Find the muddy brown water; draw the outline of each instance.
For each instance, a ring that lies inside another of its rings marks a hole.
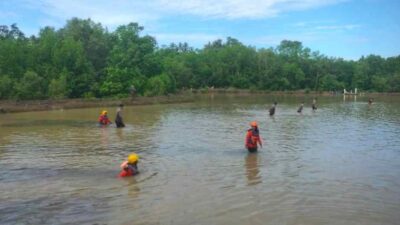
[[[203,97],[192,103],[126,107],[123,114],[127,127],[118,130],[114,127],[100,128],[95,123],[101,108],[49,111],[0,115],[0,224],[349,224],[400,224],[400,97],[379,97],[370,107],[367,103],[367,98],[319,97],[317,111],[313,113],[310,107],[311,97],[285,97],[217,95]],[[248,154],[244,148],[244,136],[251,120],[258,120],[265,146],[257,154]],[[117,178],[120,163],[133,151],[140,155],[139,167],[141,172],[138,176],[124,179]],[[267,109],[275,99],[278,103],[275,117],[268,116]],[[302,115],[296,112],[302,100],[306,102]],[[115,116],[115,108],[108,108],[111,119]]]

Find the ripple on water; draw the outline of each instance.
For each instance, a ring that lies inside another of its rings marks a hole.
[[[399,137],[400,105],[382,101],[369,107],[363,101],[353,102],[332,98],[321,98],[317,112],[313,113],[307,105],[302,115],[296,113],[299,101],[304,99],[291,98],[279,99],[276,116],[269,117],[266,110],[274,99],[259,97],[213,99],[192,104],[155,106],[127,107],[124,115],[128,126],[123,129],[97,127],[90,119],[97,116],[99,109],[31,113],[27,119],[25,114],[9,115],[7,121],[1,121],[0,138],[0,223],[62,224],[66,223],[85,224],[105,223],[110,224],[395,224],[400,220],[398,212],[400,208],[400,166]],[[257,154],[248,154],[244,147],[244,135],[251,120],[258,120],[265,145]],[[137,152],[140,156],[139,166],[141,173],[133,178],[121,179],[117,177],[120,163],[132,152]]]

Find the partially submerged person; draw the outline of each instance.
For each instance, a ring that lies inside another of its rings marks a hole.
[[[116,127],[119,128],[125,127],[125,125],[122,118],[122,110],[124,106],[123,104],[120,104],[117,110],[117,112],[115,120]]]
[[[106,109],[105,111],[104,109],[99,117],[98,121],[100,125],[107,125],[111,124],[111,122],[108,117]]]
[[[137,154],[133,153],[129,155],[127,160],[123,162],[120,166],[122,170],[121,171],[119,174],[119,177],[124,177],[133,176],[139,173],[139,172],[137,164],[138,164],[139,157]]]
[[[251,129],[248,130],[246,136],[245,142],[245,146],[249,152],[257,152],[258,148],[258,144],[261,148],[262,146],[262,142],[257,122],[254,121],[250,123]]]
[[[373,99],[371,98],[369,98],[368,103],[370,105],[372,105],[373,101]]]
[[[298,113],[302,113],[302,111],[304,106],[304,102],[303,101],[297,111]]]
[[[317,110],[316,103],[316,98],[314,98],[312,104],[312,109],[313,111]]]
[[[272,116],[275,114],[275,110],[276,108],[277,102],[275,101],[271,108],[269,110],[269,115]]]

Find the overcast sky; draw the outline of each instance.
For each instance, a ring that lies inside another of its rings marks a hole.
[[[220,38],[233,37],[245,44],[259,48],[276,46],[283,39],[301,41],[305,46],[329,56],[342,57],[346,59],[357,59],[363,55],[376,54],[386,57],[400,55],[400,1],[396,0],[182,0],[37,0],[0,0],[0,25],[9,25],[15,22],[26,35],[37,34],[39,30],[45,26],[62,27],[68,19],[73,17],[88,18],[101,23],[112,31],[119,25],[136,22],[145,27],[144,33],[156,37],[159,46],[173,42],[188,42],[192,47],[200,48],[208,42]]]

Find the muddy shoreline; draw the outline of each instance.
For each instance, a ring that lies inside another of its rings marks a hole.
[[[256,95],[290,96],[335,96],[342,95],[341,93],[327,92],[319,92],[289,91],[258,91],[238,89],[229,88],[227,89],[214,89],[211,88],[207,89],[198,89],[186,90],[174,95],[149,97],[144,97],[140,96],[133,98],[125,98],[117,99],[113,98],[91,99],[72,99],[50,100],[0,100],[0,113],[11,113],[35,111],[41,111],[65,109],[84,108],[115,106],[120,104],[129,105],[141,105],[160,104],[183,103],[192,102],[199,96],[211,94],[228,94],[241,96]],[[360,96],[400,96],[400,93],[361,93]]]
[[[194,101],[194,96],[176,95],[171,95],[167,96],[147,97],[124,98],[118,99],[73,99],[51,100],[28,100],[20,101],[10,100],[0,101],[0,113],[15,113],[19,112],[40,111],[56,110],[65,109],[85,108],[117,106],[122,103],[127,106],[130,105],[139,105],[162,104],[181,103],[190,102]]]

